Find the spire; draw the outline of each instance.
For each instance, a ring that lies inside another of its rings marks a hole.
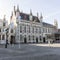
[[[14,13],[15,11],[15,5],[14,7]]]
[[[41,19],[43,19],[42,12],[40,18]]]
[[[30,8],[30,15],[32,15],[32,10]]]
[[[33,20],[32,11],[30,8],[30,15],[29,18],[31,22]]]
[[[54,24],[56,27],[57,29],[58,27],[58,23],[56,19],[54,19]]]
[[[19,5],[17,5],[17,10],[19,13]]]
[[[42,14],[41,12],[40,19],[39,19],[41,23],[43,19],[43,18]]]
[[[37,16],[39,19],[39,15],[37,11]]]

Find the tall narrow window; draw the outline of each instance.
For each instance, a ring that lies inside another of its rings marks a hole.
[[[40,35],[40,42],[42,40]]]
[[[30,25],[29,27],[29,34],[30,32]]]
[[[34,33],[34,27],[32,27],[32,33]]]
[[[5,35],[2,35],[2,40],[4,40]]]
[[[20,26],[20,34],[22,31],[22,26]]]
[[[24,26],[24,31],[26,34],[26,26]]]

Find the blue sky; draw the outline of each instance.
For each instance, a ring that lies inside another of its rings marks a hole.
[[[22,11],[26,13],[29,13],[30,11],[30,9],[32,9],[33,15],[37,15],[36,14],[38,11],[39,15],[42,13],[44,19],[42,20],[44,21],[51,24],[54,24],[54,20],[55,18],[58,22],[58,26],[60,29],[60,22],[59,24],[60,20],[60,0],[0,0],[0,18],[3,18],[4,14],[6,15],[6,19],[9,21],[11,13],[11,12],[13,9],[14,4],[15,6],[19,5],[19,6],[20,11]]]

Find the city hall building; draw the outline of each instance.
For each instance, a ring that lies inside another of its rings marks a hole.
[[[20,10],[19,10],[19,6],[17,6],[17,9],[15,8],[15,5],[10,18],[10,24],[8,24],[8,22],[6,21],[5,16],[2,23],[1,23],[2,26],[0,26],[0,43],[2,43],[3,40],[5,43],[6,39],[8,39],[8,43],[10,43],[12,41],[12,43],[41,43],[41,42],[48,42],[47,35],[49,35],[49,34],[54,34],[55,32],[57,32],[57,21],[56,20],[54,25],[45,22],[43,22],[43,16],[42,16],[42,12],[39,18],[39,14],[37,13],[37,15],[35,16],[33,14],[31,9],[29,14],[23,13],[23,12],[20,12]],[[2,30],[8,28],[8,33],[7,33],[7,37],[6,37],[6,30],[5,33],[3,34],[4,31]],[[4,22],[6,22],[4,23]],[[4,25],[4,24],[6,24]],[[3,25],[2,24],[3,24]]]

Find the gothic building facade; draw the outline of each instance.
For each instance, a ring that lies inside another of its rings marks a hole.
[[[15,21],[16,25],[15,23],[16,27],[16,33],[15,31],[16,35],[15,33],[16,37],[15,40],[16,38],[15,42],[18,43],[34,43],[47,42],[47,36],[45,35],[50,34],[57,32],[57,24],[54,25],[43,22],[43,17],[41,13],[40,18],[38,13],[37,12],[37,16],[33,16],[32,11],[31,9],[29,14],[28,14],[21,12],[20,11],[18,5],[16,10],[14,6],[14,14],[11,15],[13,15],[12,18],[15,18]],[[12,19],[13,20],[14,22],[14,19]]]
[[[20,13],[19,6],[17,6],[17,10],[15,7],[15,5],[10,18],[10,22],[9,26],[7,22],[4,21],[6,20],[4,17],[3,22],[1,20],[2,23],[0,24],[3,26],[0,26],[1,30],[0,31],[3,31],[3,29],[8,28],[9,28],[7,35],[8,35],[6,38],[6,30],[5,33],[1,32],[0,37],[0,41],[4,41],[5,42],[7,37],[8,40],[8,42],[9,44],[12,40],[12,43],[34,43],[47,42],[48,41],[47,38],[47,34],[51,34],[57,32],[57,25],[56,27],[57,23],[54,25],[43,22],[43,17],[41,13],[40,18],[38,13],[37,12],[37,16],[33,16],[32,10],[31,9],[29,14],[28,14],[21,12]],[[3,24],[6,23],[6,28],[5,25],[2,25]],[[3,36],[3,34],[4,34],[4,35]]]

